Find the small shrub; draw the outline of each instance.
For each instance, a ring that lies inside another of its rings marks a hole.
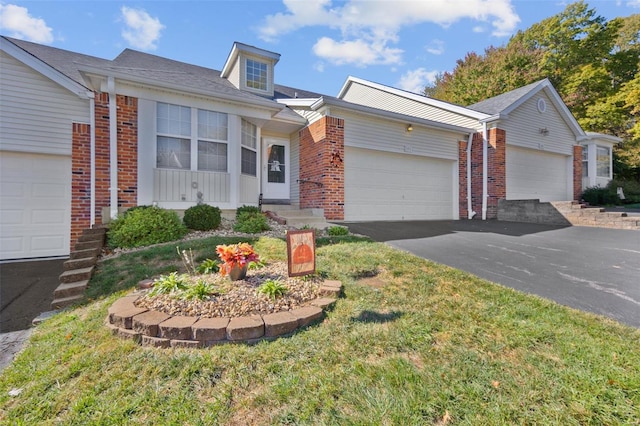
[[[156,207],[146,207],[133,210],[115,220],[111,225],[108,234],[108,243],[110,247],[132,248],[172,241],[182,238],[187,233],[186,229],[175,212]]]
[[[161,275],[158,279],[154,280],[154,286],[148,295],[154,296],[160,294],[167,294],[176,293],[183,290],[187,290],[187,286],[186,282],[189,277],[185,274],[178,274],[177,272],[173,272],[168,275]]]
[[[219,264],[216,260],[210,259],[206,259],[201,263],[200,263],[196,271],[200,274],[208,274],[217,273],[219,270]]]
[[[327,229],[327,234],[331,236],[344,236],[349,234],[349,232],[348,228],[341,226],[332,226],[328,228]]]
[[[201,204],[189,208],[185,211],[183,221],[186,227],[190,229],[204,231],[216,229],[218,228],[221,222],[221,210],[217,207],[212,206],[205,204]]]
[[[270,229],[267,219],[263,214],[259,213],[243,212],[236,218],[236,222],[234,226],[234,231],[253,234],[262,232]]]
[[[236,218],[239,218],[242,214],[247,213],[256,214],[260,214],[261,212],[259,207],[255,206],[244,205],[242,206],[237,208],[236,213]]]
[[[618,204],[620,200],[615,191],[605,187],[600,187],[596,186],[594,187],[590,187],[584,190],[582,194],[582,199],[591,205],[598,206],[614,204]]]
[[[613,192],[617,194],[617,188],[622,188],[625,198],[624,200],[620,200],[620,203],[625,204],[631,204],[635,203],[640,202],[640,182],[633,180],[615,179],[610,181],[607,187]]]
[[[135,211],[139,210],[143,210],[148,209],[154,207],[150,205],[137,205],[139,206],[134,206],[127,209],[124,213],[124,215],[127,215]]]
[[[188,287],[181,296],[187,300],[191,300],[195,299],[199,300],[203,300],[210,296],[210,295],[218,293],[217,289],[214,285],[207,282],[203,280],[198,280],[196,284]]]
[[[288,291],[288,287],[280,281],[274,280],[266,280],[263,284],[259,286],[257,291],[262,294],[266,295],[272,299],[283,296]]]

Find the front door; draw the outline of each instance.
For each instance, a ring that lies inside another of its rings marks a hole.
[[[289,141],[285,139],[264,138],[262,142],[262,151],[263,155],[262,170],[262,185],[263,199],[268,200],[289,200],[290,196],[290,166]]]

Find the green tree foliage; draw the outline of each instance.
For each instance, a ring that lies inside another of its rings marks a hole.
[[[620,137],[625,141],[615,148],[615,173],[620,176],[640,178],[640,84],[638,73],[640,66],[640,14],[607,20],[584,2],[580,1],[568,5],[563,12],[548,18],[513,36],[505,46],[488,48],[482,55],[472,52],[457,62],[455,70],[441,74],[433,86],[425,88],[425,95],[462,105],[469,105],[548,77],[584,130],[610,134]]]

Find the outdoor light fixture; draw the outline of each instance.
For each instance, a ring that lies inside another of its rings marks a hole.
[[[540,128],[539,131],[539,133],[543,135],[543,136],[547,136],[549,132],[550,131],[546,128]]]
[[[413,128],[411,124],[408,124],[406,130],[408,131],[406,132],[410,132],[414,129]]]

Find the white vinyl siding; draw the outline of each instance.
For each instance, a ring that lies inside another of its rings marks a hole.
[[[0,151],[0,259],[16,259],[69,255],[69,245],[71,206],[71,160],[70,156],[47,155],[27,153],[4,152]]]
[[[572,155],[576,137],[543,89],[509,114],[508,119],[501,122],[499,127],[505,130],[508,144],[533,149],[567,155]],[[543,114],[537,109],[537,104],[540,97],[546,101],[546,110]],[[546,135],[542,134],[543,128],[547,131]]]
[[[402,114],[408,115],[458,126],[472,128],[479,128],[478,120],[473,118],[464,116],[447,110],[430,105],[357,83],[353,82],[345,94],[342,99],[346,101],[358,104]]]
[[[454,211],[456,184],[454,177],[457,162],[454,161],[348,147],[345,151],[345,221],[393,220],[429,220],[456,219]]]
[[[365,116],[345,111],[332,110],[336,116],[345,119],[345,146],[373,149],[390,152],[412,154],[418,156],[424,156],[458,160],[458,140],[465,139],[465,135],[446,131],[414,126],[412,132],[407,132],[406,123]]]
[[[2,67],[0,74],[0,149],[13,151],[70,155],[72,142],[72,122],[89,123],[89,102],[33,70],[6,53],[0,52]]]
[[[177,201],[193,203],[198,201],[197,193],[202,192],[205,203],[225,203],[230,201],[230,176],[226,173],[215,173],[184,170],[164,169],[154,169],[154,179],[153,200],[159,202],[175,202]]]
[[[572,178],[569,174],[568,164],[572,158],[563,155],[515,147],[507,145],[506,154],[506,199],[511,200],[538,199],[543,202],[552,201],[564,201],[572,199]]]

